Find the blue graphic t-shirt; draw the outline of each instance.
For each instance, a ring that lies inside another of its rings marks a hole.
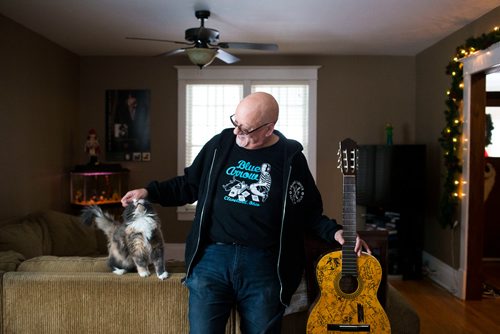
[[[248,150],[235,145],[224,168],[218,178],[218,182],[211,219],[210,236],[214,242],[235,243],[262,248],[276,247],[280,230],[282,201],[284,145],[279,141],[270,147],[254,150]]]

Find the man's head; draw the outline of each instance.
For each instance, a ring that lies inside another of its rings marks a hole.
[[[129,94],[127,99],[126,102],[129,109],[129,110],[136,109],[137,107],[137,98],[133,96],[131,95],[133,94]]]
[[[231,119],[235,126],[234,133],[236,136],[236,143],[241,147],[248,149],[256,149],[268,146],[276,142],[277,138],[273,133],[274,127],[278,119],[279,113],[279,107],[277,102],[272,95],[262,92],[256,92],[245,97],[238,105],[235,113]]]

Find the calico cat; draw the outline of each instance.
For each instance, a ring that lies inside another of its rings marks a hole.
[[[160,221],[151,204],[145,200],[135,200],[126,207],[123,213],[123,223],[116,220],[108,213],[103,211],[99,206],[89,206],[83,209],[81,217],[84,224],[91,225],[95,225],[104,232],[108,240],[108,264],[115,274],[119,275],[136,270],[141,277],[147,277],[151,274],[148,268],[150,264],[153,264],[157,275],[160,280],[166,279],[169,275],[165,268],[164,253],[164,242],[160,226]]]

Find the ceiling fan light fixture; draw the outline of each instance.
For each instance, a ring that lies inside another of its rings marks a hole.
[[[196,48],[192,48],[186,49],[186,52],[191,62],[201,68],[208,66],[216,58],[218,49],[212,48],[204,48],[194,47]]]
[[[200,26],[185,30],[185,41],[181,41],[134,37],[126,37],[130,39],[157,41],[188,45],[188,46],[160,54],[159,56],[169,56],[181,53],[186,53],[191,62],[196,65],[201,69],[211,64],[215,58],[227,64],[232,64],[241,60],[223,49],[229,48],[240,49],[247,49],[269,51],[277,51],[279,46],[275,44],[265,43],[235,42],[219,42],[220,35],[218,30],[205,27],[204,22],[210,15],[210,11],[206,10],[196,10],[195,17],[201,21]]]

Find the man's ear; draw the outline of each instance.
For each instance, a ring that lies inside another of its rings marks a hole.
[[[268,125],[269,127],[265,134],[266,137],[268,137],[272,135],[274,130],[274,124],[272,123]]]

